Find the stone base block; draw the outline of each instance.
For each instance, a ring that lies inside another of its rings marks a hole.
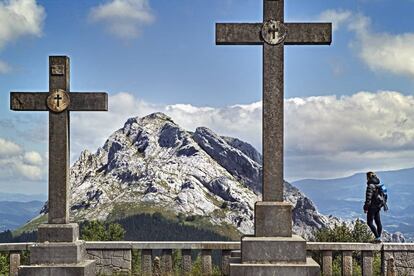
[[[305,263],[285,263],[263,264],[238,264],[230,263],[230,276],[320,276],[321,274],[319,265],[312,259],[308,258]]]
[[[239,257],[230,257],[229,259],[229,263],[241,263],[241,258]]]
[[[85,259],[86,253],[85,245],[84,241],[79,241],[71,243],[38,243],[33,245],[29,247],[30,253],[30,262],[32,265],[43,264],[73,264],[78,263]]]
[[[79,238],[79,227],[77,223],[70,223],[68,224],[43,224],[39,225],[38,230],[38,242],[76,242]]]
[[[266,263],[289,262],[300,262],[305,263],[307,258],[306,251],[306,241],[299,236],[295,235],[291,237],[243,237],[241,241],[241,254],[243,263]]]
[[[56,275],[63,276],[95,276],[96,274],[95,261],[91,260],[87,260],[78,264],[56,265],[42,265],[20,266],[19,269],[19,276],[58,276]]]
[[[255,237],[292,237],[292,204],[285,202],[269,202],[263,201],[261,202],[256,202],[255,207]]]

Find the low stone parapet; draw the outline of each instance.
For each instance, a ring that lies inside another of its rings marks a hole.
[[[161,271],[172,271],[172,262],[169,261],[172,250],[180,250],[182,254],[182,270],[184,274],[190,272],[192,267],[192,250],[197,250],[201,252],[202,269],[204,275],[212,275],[212,250],[220,251],[222,258],[220,268],[224,276],[229,274],[229,263],[232,257],[231,251],[240,250],[240,242],[148,242],[122,241],[118,242],[85,242],[87,253],[90,259],[96,260],[97,272],[103,275],[110,275],[116,272],[128,275],[132,270],[132,250],[141,250],[141,273],[147,275],[151,275],[154,268],[155,253],[163,252],[159,259]],[[323,275],[332,275],[332,257],[335,252],[342,252],[342,267],[343,275],[352,275],[352,252],[362,252],[362,275],[373,275],[373,253],[380,252],[382,256],[382,268],[384,275],[414,275],[414,243],[385,243],[381,244],[359,243],[331,243],[307,242],[306,249],[310,252],[321,252]],[[17,269],[20,264],[20,254],[35,243],[11,243],[9,244],[0,244],[0,252],[6,252],[10,254],[10,275],[17,275]]]
[[[110,275],[115,272],[120,273],[124,273],[128,274],[132,268],[132,255],[130,249],[99,249],[97,250],[87,250],[87,254],[89,258],[95,260],[98,274],[106,274]]]

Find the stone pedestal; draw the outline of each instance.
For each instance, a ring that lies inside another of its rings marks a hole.
[[[73,242],[79,240],[79,227],[77,223],[69,223],[67,224],[43,224],[39,225],[38,230],[38,242],[42,243],[45,242]]]
[[[91,260],[85,260],[81,262],[76,264],[67,264],[45,265],[39,265],[21,266],[19,269],[19,276],[55,276],[59,275],[70,276],[95,276],[96,274],[95,261]]]
[[[306,246],[306,241],[302,238],[296,235],[292,235],[292,208],[291,204],[284,202],[257,202],[255,206],[255,236],[246,236],[241,239],[241,259],[230,263],[230,275],[235,276],[271,276],[278,275],[301,276],[320,276],[320,266],[312,259],[307,257]]]
[[[292,276],[320,276],[320,268],[318,264],[312,259],[308,258],[306,262],[302,263],[272,263],[250,264],[246,263],[236,264],[230,264],[230,275],[239,276],[283,276],[287,275]]]
[[[285,202],[265,202],[261,201],[255,203],[255,237],[292,237],[292,204]]]
[[[88,260],[84,241],[78,240],[79,236],[79,228],[77,224],[72,223],[70,224],[48,224],[40,225],[38,229],[38,243],[29,247],[30,255],[30,266],[19,266],[19,275],[24,276],[59,275],[72,276],[83,276],[96,275],[95,260]]]

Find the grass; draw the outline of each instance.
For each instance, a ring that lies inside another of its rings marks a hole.
[[[24,233],[25,232],[32,232],[36,230],[40,224],[47,223],[48,217],[47,215],[41,215],[33,219],[28,223],[19,228],[12,232],[13,236],[15,237],[20,235]]]

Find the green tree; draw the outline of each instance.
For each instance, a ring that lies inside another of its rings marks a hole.
[[[98,220],[94,220],[92,221],[87,221],[82,230],[81,239],[87,241],[106,241],[107,239],[107,235],[105,226],[103,222]]]
[[[87,221],[82,228],[81,235],[81,239],[88,241],[118,241],[123,240],[125,235],[125,231],[120,224],[116,223],[105,224],[104,222],[96,220],[91,221]]]
[[[372,241],[373,236],[370,230],[367,225],[358,219],[355,224],[352,230],[344,223],[340,225],[335,225],[333,229],[327,228],[321,229],[315,233],[315,238],[317,242],[357,242],[366,243]],[[360,252],[358,252],[353,254],[353,275],[362,275],[361,266],[362,258]],[[333,257],[333,275],[341,275],[341,254],[335,253]],[[380,270],[380,258],[377,253],[374,257],[374,275],[381,275],[377,274]],[[322,261],[316,256],[315,256],[317,260]]]
[[[0,275],[8,275],[9,273],[9,254],[1,253],[0,254]]]
[[[320,230],[315,233],[315,237],[316,241],[321,242],[368,242],[372,240],[373,236],[367,225],[358,219],[355,224],[354,228],[351,229],[344,223],[340,225],[335,225],[333,229],[328,228],[324,228]]]
[[[365,223],[358,219],[357,220],[354,227],[354,228],[352,232],[353,241],[356,242],[361,242],[365,243],[371,241],[374,237],[372,233],[368,227]]]
[[[108,227],[108,240],[111,241],[120,241],[124,240],[124,237],[126,232],[122,226],[120,224],[116,223],[110,223]]]

